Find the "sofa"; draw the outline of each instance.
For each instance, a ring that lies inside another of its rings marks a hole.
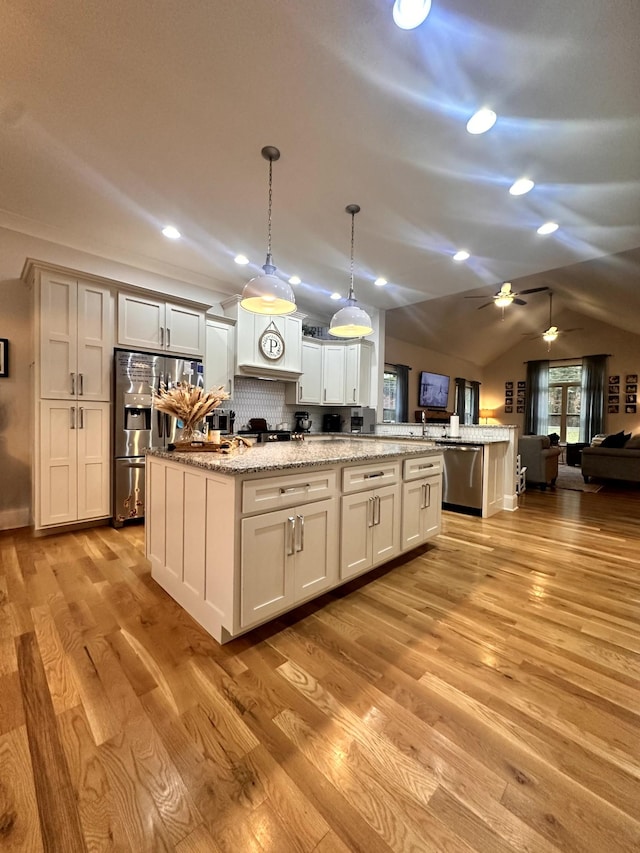
[[[599,436],[589,446],[582,449],[581,468],[585,482],[589,482],[592,477],[598,478],[640,483],[640,435],[634,436],[620,432],[603,438]]]
[[[526,468],[525,477],[527,485],[536,485],[543,489],[550,485],[554,486],[558,475],[558,465],[561,449],[557,446],[552,446],[550,437],[545,435],[529,435],[519,437],[518,452],[521,458],[521,467]]]

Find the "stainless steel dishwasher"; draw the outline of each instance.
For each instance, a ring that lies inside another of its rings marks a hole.
[[[470,444],[448,444],[444,442],[437,442],[444,450],[443,504],[445,508],[476,515],[481,515],[482,511],[483,448],[484,447]]]

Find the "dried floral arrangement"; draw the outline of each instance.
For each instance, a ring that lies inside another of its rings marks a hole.
[[[154,394],[154,405],[156,409],[180,419],[183,423],[182,439],[186,441],[190,439],[199,423],[225,400],[229,399],[229,395],[222,386],[205,391],[201,388],[184,382],[178,382],[168,389],[164,384]]]

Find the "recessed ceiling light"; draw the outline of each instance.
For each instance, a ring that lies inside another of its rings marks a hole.
[[[554,233],[559,227],[558,223],[552,222],[547,222],[542,225],[537,229],[537,233],[541,235],[548,235]]]
[[[338,300],[342,298],[341,294],[336,292],[335,292],[331,294],[330,298],[333,300]]]
[[[177,228],[171,225],[166,225],[162,230],[163,235],[170,239],[180,239],[181,235]]]
[[[301,283],[301,278],[296,275],[294,275],[289,278],[289,283],[293,285],[297,285]]]
[[[374,282],[374,285],[379,287],[383,287],[384,286],[388,283],[386,279],[382,277],[378,277]]]
[[[453,261],[462,261],[467,260],[470,256],[469,252],[465,250],[460,250],[453,255]]]
[[[240,265],[245,265],[249,263],[249,262],[248,258],[244,255],[242,254],[238,254],[234,259],[235,263],[239,264]]]
[[[525,194],[532,190],[535,185],[533,181],[528,178],[520,178],[513,183],[509,190],[510,195],[518,196]]]
[[[393,7],[393,17],[394,21],[399,28],[407,30],[417,28],[427,17],[431,8],[431,0],[395,0]]]
[[[473,115],[468,121],[466,127],[467,131],[471,134],[476,135],[484,133],[493,127],[497,119],[496,113],[492,110],[487,108],[482,108]]]

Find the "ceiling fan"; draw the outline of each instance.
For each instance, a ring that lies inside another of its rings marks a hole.
[[[541,333],[543,340],[547,343],[547,347],[550,351],[551,343],[556,340],[560,334],[566,334],[580,329],[582,327],[576,327],[568,329],[560,330],[557,326],[553,324],[552,315],[552,298],[553,294],[549,291],[549,327]],[[538,337],[540,333],[528,334],[529,339]]]
[[[514,303],[520,305],[526,304],[526,300],[520,298],[520,296],[549,290],[548,286],[544,286],[522,290],[518,293],[512,292],[512,286],[509,281],[503,284],[498,292],[494,294],[491,300],[480,306],[478,311],[492,304],[502,309]],[[488,298],[485,296],[477,296],[473,295],[464,297],[469,299]]]

